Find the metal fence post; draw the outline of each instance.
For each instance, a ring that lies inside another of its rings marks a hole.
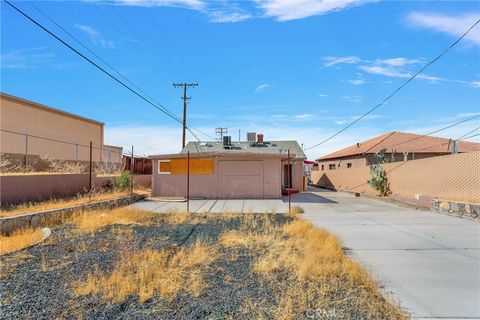
[[[25,168],[27,168],[28,164],[28,133],[25,133],[25,147],[24,164]]]
[[[187,151],[187,212],[190,213],[189,206],[190,195],[189,191],[190,177],[190,153],[191,152]]]
[[[131,154],[132,158],[131,159],[131,175],[130,190],[130,194],[133,194],[133,182],[135,169],[134,166],[135,162],[134,161],[134,147],[132,144],[132,149]]]
[[[288,196],[289,210],[289,214],[291,211],[291,173],[290,156],[290,151],[288,148],[288,157],[287,174],[287,178]]]
[[[92,141],[90,141],[89,152],[89,192],[91,198],[92,186],[92,150],[93,148]]]

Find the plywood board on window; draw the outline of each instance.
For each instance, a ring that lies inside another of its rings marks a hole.
[[[214,173],[214,159],[190,159],[190,175],[210,175]],[[170,170],[171,174],[187,174],[187,159],[170,159]]]

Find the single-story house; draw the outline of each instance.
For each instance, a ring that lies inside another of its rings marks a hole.
[[[394,161],[402,161],[419,159],[451,154],[452,152],[460,153],[476,151],[480,151],[480,143],[476,143],[464,141],[455,141],[451,139],[421,135],[409,133],[394,131],[353,145],[318,158],[314,170],[324,171],[365,166],[377,163],[374,155],[383,149],[386,149],[386,157],[391,158],[394,153]]]
[[[231,142],[231,137],[224,137],[222,142],[213,141],[207,142],[190,142],[177,154],[155,155],[150,156],[153,162],[152,183],[152,197],[185,197],[187,193],[187,158],[189,153],[190,168],[189,189],[190,197],[210,199],[241,198],[280,198],[283,189],[288,187],[289,180],[288,169],[291,173],[290,188],[303,191],[304,181],[303,163],[306,157],[298,143],[294,141],[263,141],[263,135],[258,134],[258,141]],[[288,152],[290,152],[290,168],[288,164]]]

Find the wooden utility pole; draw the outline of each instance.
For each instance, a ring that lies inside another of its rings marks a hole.
[[[228,128],[218,127],[216,128],[215,129],[216,134],[220,136],[220,142],[224,141],[222,140],[224,135],[228,133]]]
[[[182,97],[184,102],[183,119],[183,127],[182,146],[182,150],[185,146],[186,134],[186,120],[187,104],[187,100],[192,98],[191,97],[187,97],[187,87],[193,87],[191,88],[198,86],[198,83],[188,83],[184,82],[186,83],[172,83],[175,88],[179,87],[183,87],[184,91],[183,97]]]

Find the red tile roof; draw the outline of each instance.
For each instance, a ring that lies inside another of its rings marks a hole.
[[[385,148],[390,152],[394,149],[396,153],[410,152],[408,153],[446,153],[450,152],[449,147],[449,139],[436,137],[426,136],[416,134],[393,131],[351,146],[318,158],[317,160],[323,160],[365,154],[375,153]],[[463,152],[480,151],[480,143],[461,141],[458,144],[458,151]]]

